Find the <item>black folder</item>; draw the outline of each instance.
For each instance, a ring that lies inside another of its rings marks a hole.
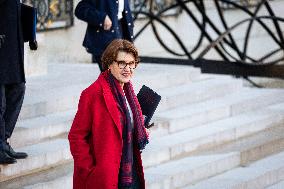
[[[145,118],[144,124],[147,129],[150,125],[149,124],[158,105],[161,99],[161,96],[147,86],[143,85],[138,94],[137,95],[138,100],[140,104],[142,110],[142,114],[146,117]]]
[[[30,47],[32,50],[36,50],[37,46],[36,38],[36,34],[37,16],[37,12],[36,8],[21,3],[21,20],[23,36],[24,42],[29,42]]]

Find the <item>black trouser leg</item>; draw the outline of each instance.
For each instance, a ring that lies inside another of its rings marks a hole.
[[[6,144],[5,133],[6,124],[5,121],[6,100],[5,91],[5,85],[1,84],[3,85],[0,84],[0,164],[9,164],[16,163],[16,159],[13,158],[8,155],[5,151]]]
[[[4,118],[6,106],[5,89],[5,85],[0,85],[0,150],[4,148],[5,142],[5,120]]]
[[[101,72],[103,72],[102,64],[101,60],[101,56],[96,55],[92,55],[92,61],[93,63],[97,63]]]
[[[5,115],[4,113],[5,127],[5,140],[6,140],[11,137],[12,134],[16,124],[21,108],[23,103],[25,91],[25,83],[20,83],[16,84],[11,84],[5,85],[6,106]]]
[[[121,39],[130,40],[126,37],[128,36],[127,33],[128,35],[127,26],[125,26],[125,22],[124,22],[120,20],[119,23],[119,28],[120,34],[119,38]]]

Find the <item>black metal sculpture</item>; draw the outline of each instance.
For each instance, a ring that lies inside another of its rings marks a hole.
[[[137,32],[135,39],[138,38],[147,27],[151,27],[158,41],[165,50],[174,55],[180,57],[186,57],[187,60],[181,59],[169,60],[169,59],[149,57],[141,57],[148,61],[159,61],[163,63],[169,62],[179,64],[194,65],[200,67],[203,72],[212,73],[229,74],[243,76],[256,76],[284,78],[284,67],[281,63],[284,59],[284,37],[280,24],[284,22],[284,16],[277,16],[273,10],[269,1],[267,0],[242,1],[238,0],[214,0],[210,1],[202,0],[172,0],[168,6],[159,6],[159,10],[155,5],[161,1],[153,0],[140,0],[140,6],[136,6],[133,12],[135,20],[141,15],[148,20],[144,26]],[[191,49],[187,48],[186,42],[191,38],[182,38],[178,36],[177,32],[164,21],[163,17],[167,12],[177,8],[185,12],[200,30],[200,36],[196,43]],[[258,23],[262,27],[277,46],[275,49],[267,49],[266,53],[262,54],[257,57],[253,57],[248,54],[248,45],[250,41],[250,35],[253,29],[254,23]],[[226,21],[224,10],[226,7],[240,10],[247,14],[249,17],[238,22],[230,26]],[[174,37],[180,48],[179,51],[170,48],[162,38],[159,33],[157,28],[157,24],[161,24]],[[216,24],[213,19],[209,17],[206,11],[206,3],[213,3],[222,25],[222,31]],[[242,45],[238,44],[232,33],[235,29],[248,23],[248,25],[245,31],[245,37]],[[210,50],[215,50],[222,61],[210,60],[204,59],[207,54]],[[261,8],[266,9],[268,15],[259,15]],[[271,20],[273,28],[267,24],[267,20]],[[208,41],[207,46],[201,46],[202,42]],[[254,9],[250,8],[249,3],[253,2]],[[190,6],[199,11],[191,11]],[[198,19],[198,15],[202,15],[202,19]],[[208,32],[210,29],[211,33]]]

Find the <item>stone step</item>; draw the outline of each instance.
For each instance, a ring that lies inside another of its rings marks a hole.
[[[183,187],[182,189],[204,189],[208,188],[229,189],[252,189],[265,188],[277,183],[283,180],[284,170],[284,152],[282,152],[263,159],[253,163],[245,167],[239,167],[231,170],[219,175],[192,185],[188,185],[187,187]]]
[[[69,162],[50,168],[51,169],[41,171],[27,175],[2,182],[0,182],[0,188],[3,189],[62,189],[60,188],[68,189],[72,189],[73,164],[73,162]]]
[[[284,178],[283,181],[280,182],[271,186],[270,186],[265,189],[283,189],[284,187]]]
[[[207,74],[202,75],[200,74],[200,70],[189,66],[166,65],[154,64],[141,64],[135,72],[135,76],[133,78],[134,90],[135,90],[137,94],[142,85],[145,85],[151,88],[156,91],[160,89],[166,88],[183,84],[204,80],[211,78],[212,78],[216,77],[212,75],[205,75]]]
[[[202,102],[191,104],[185,104],[185,105],[155,114],[153,121],[155,122],[155,126],[151,128],[152,137],[158,137],[162,136],[183,130],[190,127],[194,127],[214,121],[227,118],[231,116],[236,115],[254,110],[278,103],[284,102],[284,90],[280,89],[245,89],[235,93],[214,99],[209,100]]]
[[[48,64],[48,74],[39,76],[29,77],[27,78],[26,87],[26,92],[24,101],[22,109],[19,118],[20,119],[32,118],[38,116],[43,116],[49,113],[53,113],[59,111],[65,111],[70,109],[76,107],[80,93],[85,88],[93,82],[97,78],[99,71],[95,65],[91,64]]]
[[[63,133],[64,132],[68,132],[76,110],[68,110],[70,111],[65,111],[46,115],[28,119],[20,120],[17,124],[16,128],[11,140],[12,145],[16,147],[22,146],[28,144],[34,143],[43,139],[44,138],[52,137]],[[215,93],[211,94],[214,96],[219,96],[219,92],[224,90],[228,91],[231,86],[234,88],[239,88],[238,85],[231,85],[233,81],[217,78],[219,79],[212,79],[212,81],[205,81],[199,82],[192,84],[193,88],[187,84],[186,85],[178,86],[177,89],[178,90],[187,86],[187,89],[183,92],[189,92],[188,89],[192,91],[196,91],[201,94],[211,85],[219,88],[221,90],[215,90]],[[174,89],[172,87],[168,91],[168,87],[164,93],[167,100],[160,104],[167,103],[174,103],[175,99],[179,99],[188,94],[181,94],[181,96],[177,93],[172,93],[167,96],[167,92]],[[209,93],[198,98],[200,101],[202,97],[205,99],[210,97]],[[202,86],[202,90],[197,91],[198,86]],[[66,103],[68,107],[71,103]],[[65,96],[65,92],[61,94]],[[191,99],[186,101],[192,101]],[[201,96],[199,95],[193,95],[196,96]],[[206,84],[209,83],[210,85]]]
[[[56,178],[54,180],[40,183],[35,184],[23,187],[23,189],[56,189],[64,187],[64,189],[72,189],[73,186],[72,181],[72,174],[68,174],[62,177]]]
[[[147,83],[152,87],[156,89],[160,89],[174,85],[179,84],[208,79],[222,76],[218,76],[203,74],[201,76],[199,69],[194,68],[190,66],[169,65],[153,64],[141,64],[136,70],[133,78],[134,84],[141,85]],[[38,87],[42,86],[41,91],[47,91],[54,88],[61,88],[67,85],[76,85],[84,83],[91,83],[96,80],[100,73],[96,65],[92,64],[48,64],[48,75],[36,76],[27,78],[27,83],[29,86],[28,90],[38,90]],[[62,73],[65,73],[64,77],[62,77]],[[231,77],[225,76],[229,79]]]
[[[225,153],[231,152],[233,151],[237,151],[241,152],[241,163],[246,164],[252,161],[255,161],[268,155],[273,153],[282,151],[284,146],[284,103],[278,103],[280,104],[273,105],[266,107],[262,110],[251,112],[253,115],[252,117],[259,113],[264,112],[263,117],[267,114],[275,114],[274,121],[267,128],[263,128],[258,132],[254,129],[255,132],[252,134],[253,130],[250,130],[249,135],[244,137],[241,137],[229,143],[225,143],[222,145],[218,145],[206,147],[198,150],[197,154]],[[254,126],[259,128],[259,125]],[[263,123],[259,124],[262,125]]]
[[[68,189],[71,184],[72,180],[72,173],[67,173],[55,179],[48,179],[39,181],[35,183],[33,183],[25,187],[34,189],[45,188],[54,189],[59,187],[62,183],[65,183]],[[246,116],[248,121],[254,117],[260,119],[260,117],[264,119],[264,120],[269,117],[275,114],[275,118],[278,120],[280,113],[280,119],[284,118],[282,117],[281,116],[284,108],[283,104],[278,104],[271,106],[265,108],[269,110],[267,113],[267,111],[261,114],[261,112],[259,112],[256,116],[253,112],[251,117],[248,113],[243,115],[237,115],[240,116]],[[148,177],[146,177],[150,180],[146,182],[149,182],[149,187],[156,188],[171,188],[171,185],[169,183],[174,182],[171,179],[155,175],[155,178],[162,178],[166,180],[157,183],[153,181],[152,176]],[[146,150],[143,154],[143,161],[147,168],[147,161],[144,157],[146,153],[148,146],[147,146]],[[194,180],[194,181],[202,179],[209,176],[203,175],[199,175],[197,179]],[[181,169],[180,171],[180,175],[182,175],[187,174],[185,170]],[[205,157],[214,156],[217,154],[204,155],[202,154],[198,156],[203,156]],[[241,164],[241,153],[238,153],[239,163],[237,164]],[[219,171],[215,168],[211,176],[215,175]],[[242,136],[240,134],[245,132],[244,130],[240,130],[238,135]],[[172,159],[169,163],[177,161],[177,159]],[[158,166],[154,166],[154,167],[158,167],[162,165],[165,165],[169,162],[165,163]],[[267,123],[269,122],[262,121],[264,122],[259,121],[263,124]],[[237,121],[232,121],[228,121],[229,124]],[[154,144],[152,140],[149,145]],[[247,129],[255,128],[251,125],[252,126]],[[197,129],[198,127],[194,128],[190,128],[193,129]],[[229,154],[230,153],[224,152],[225,154]],[[174,175],[172,175],[171,178],[174,178]],[[223,168],[220,172],[224,171]],[[150,154],[149,156],[151,155],[152,156],[154,154]],[[233,167],[236,166],[235,163]],[[242,119],[240,120],[244,120],[246,119]],[[157,140],[159,139],[155,139],[153,140]],[[274,112],[277,111],[276,113]],[[228,118],[231,119],[233,118]],[[235,153],[237,152],[232,152]]]
[[[19,151],[27,152],[29,156],[27,159],[17,160],[17,164],[7,165],[0,165],[0,182],[17,177],[39,171],[47,169],[52,167],[72,160],[72,157],[69,150],[69,145],[67,139],[58,139],[56,140],[48,141],[25,147],[16,149],[14,150]]]
[[[234,151],[233,153],[212,155],[202,156],[188,157],[169,162],[153,167],[145,169],[146,185],[146,189],[172,189],[180,187],[190,183],[196,182],[198,181],[223,172],[231,169],[238,166],[240,162],[239,153]]]
[[[62,63],[50,63],[46,66],[48,66],[48,73],[44,75],[35,76],[29,77],[27,77],[27,92],[31,93],[38,92],[43,92],[48,91],[54,89],[58,89],[66,86],[75,85],[79,85],[83,83],[88,83],[95,80],[98,76],[99,75],[99,71],[96,64],[72,64],[66,63],[68,64]]]
[[[198,154],[199,155],[213,154],[220,153],[227,153],[235,151],[239,151],[241,156],[241,165],[245,166],[250,163],[266,157],[267,156],[284,151],[284,125],[283,123],[278,126],[269,128],[254,134],[240,138],[231,142],[218,145],[214,147],[202,147],[198,149],[198,151],[191,153],[194,155]]]
[[[46,115],[48,116],[42,116],[35,118],[22,120],[18,122],[17,126],[11,140],[12,145],[16,147],[22,146],[27,144],[34,143],[43,139],[44,138],[52,137],[58,135],[59,135],[65,132],[68,132],[69,129],[75,113],[75,110],[71,110],[66,112],[62,112]],[[165,120],[160,120],[166,124],[167,124]],[[219,80],[214,80],[215,83]]]
[[[261,110],[247,113],[231,117],[221,120],[206,124],[196,127],[189,128],[185,130],[164,136],[150,139],[150,143],[146,148],[143,154],[143,161],[145,167],[154,166],[167,161],[170,161],[179,157],[187,155],[197,150],[201,150],[202,148],[206,148],[206,149],[229,142],[237,140],[243,137],[251,135],[269,128],[278,126],[284,123],[284,118],[283,114],[276,111]]]
[[[161,102],[157,109],[157,112],[161,112],[166,110],[180,106],[185,104],[194,103],[218,97],[223,96],[234,93],[241,89],[242,89],[242,81],[240,80],[232,79],[228,77],[221,76],[217,77],[204,80],[183,84],[185,85],[174,86],[162,89],[157,91],[162,97]]]
[[[236,151],[240,152],[240,164],[246,164],[250,161],[253,161],[257,159],[262,158],[270,154],[284,150],[284,127],[278,126],[280,127],[273,127],[253,135],[251,135],[243,139],[241,138],[236,140],[229,144],[226,144],[221,148],[216,149],[212,148],[212,145],[209,145],[210,149],[208,149],[208,145],[205,149],[204,146],[200,146],[197,153],[192,152],[191,156],[195,156],[199,155],[205,156],[217,154],[227,154],[231,152],[236,152]],[[72,170],[66,173],[58,178],[51,178],[43,180],[37,181],[41,183],[33,184],[29,187],[25,187],[25,189],[34,189],[47,188],[52,189],[58,188],[63,183],[65,183],[64,186],[69,186],[65,188],[71,188],[72,178]],[[152,157],[156,152],[148,154],[150,153],[147,150],[149,146],[148,145],[146,149],[143,153],[143,159],[144,167],[147,167],[147,160],[152,159]],[[157,141],[151,141],[150,145],[154,143]],[[162,144],[163,143],[163,139],[161,139]]]
[[[18,122],[12,136],[10,140],[12,146],[15,147],[20,147],[28,145],[37,143],[45,139],[51,138],[68,132],[69,131],[75,114],[75,110],[70,110],[68,111],[51,114],[46,115],[48,116],[42,116],[34,118],[22,120],[18,121]]]
[[[283,133],[284,127],[275,127],[264,132],[256,134],[256,136],[250,137],[245,141],[235,142],[242,147],[236,147],[236,144],[234,145],[227,146],[221,150],[211,149],[213,150],[204,150],[204,153],[200,152],[198,154],[194,153],[190,156],[207,157],[218,154],[225,154],[236,153],[238,150],[240,153],[240,157],[239,161],[240,165],[245,154],[253,154],[252,157],[255,158],[255,154],[249,151],[253,151],[255,153],[257,147],[259,147],[262,155],[266,155],[276,151],[283,150],[284,145],[283,144],[284,138]],[[21,183],[21,187],[25,185],[24,189],[55,189],[59,188],[64,185],[66,189],[72,189],[72,165],[68,166],[66,169],[70,170],[61,175],[62,169],[60,166],[57,171],[53,170],[48,171],[47,173],[42,173],[45,175],[47,174],[51,176],[37,179],[38,176],[32,176],[33,180],[36,180],[26,186],[26,183],[23,183],[23,181],[14,181],[12,185],[9,180],[8,187],[3,189],[11,189],[11,185],[13,189],[18,189],[15,187],[16,183]],[[171,188],[170,181],[169,179],[159,175],[155,175],[154,178],[163,178],[166,180],[162,183],[153,183],[152,175],[147,177],[147,168],[146,170],[146,175],[147,183],[153,188]],[[154,154],[150,154],[146,155],[148,146],[147,145],[146,151],[142,152],[143,158],[143,165],[147,164],[146,159]],[[203,176],[196,174],[198,177],[195,176],[195,181],[205,177],[203,174]],[[185,166],[180,168],[180,172],[183,172]],[[220,173],[216,170],[214,170],[212,174]],[[195,173],[197,171],[191,171],[191,173]],[[276,143],[280,141],[278,140],[281,140],[281,143]],[[192,176],[188,176],[188,178],[192,178]],[[30,180],[28,179],[21,179],[24,180]],[[268,147],[271,150],[267,150]],[[183,175],[187,173],[182,173]],[[247,159],[248,155],[246,155]],[[53,176],[56,175],[57,177]],[[153,143],[153,141],[150,142]],[[0,186],[1,189],[1,183]]]
[[[175,186],[178,186],[182,183],[188,183],[188,175],[191,179],[189,180],[194,181],[199,180],[206,176],[214,175],[232,168],[238,166],[239,162],[239,157],[238,153],[230,153],[228,154],[223,154],[208,156],[190,157],[182,159],[155,167],[151,168],[145,170],[146,188],[152,189],[171,189]],[[64,185],[64,189],[72,189],[72,176],[73,170],[70,168],[67,169],[71,172],[66,172],[62,175],[58,176],[61,171],[60,168],[55,168],[59,170],[52,174],[48,172],[43,174],[53,175],[57,175],[57,177],[54,176],[34,178],[35,181],[28,182],[23,178],[19,181],[13,182],[9,181],[6,183],[1,183],[6,185],[5,189],[18,189],[17,185],[21,184],[23,189],[56,189],[61,187]],[[207,174],[205,175],[200,174],[206,170],[207,170]],[[181,167],[185,168],[183,172],[179,172]]]
[[[89,85],[87,84],[82,84],[78,85],[63,86],[59,89],[55,88],[48,91],[35,91],[34,93],[30,93],[27,91],[21,112],[19,118],[19,120],[21,120],[33,118],[40,116],[45,116],[53,113],[67,111],[71,109],[76,109],[77,107],[79,98],[82,91],[84,89]],[[29,87],[28,85],[27,88]]]
[[[19,119],[26,119],[44,115],[60,111],[66,111],[77,107],[77,102],[82,90],[86,88],[97,79],[99,73],[96,65],[76,64],[50,64],[48,67],[49,71],[47,75],[27,78],[27,82],[26,93],[22,109],[20,114]],[[210,78],[205,76],[201,77],[198,69],[184,66],[156,65],[141,65],[141,70],[137,69],[136,77],[134,77],[135,91],[138,92],[142,85],[145,84],[155,90],[181,84],[188,83],[197,80],[207,79]],[[61,73],[65,73],[63,78]],[[172,70],[165,72],[163,70]]]

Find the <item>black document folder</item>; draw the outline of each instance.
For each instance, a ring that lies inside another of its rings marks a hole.
[[[21,14],[22,30],[23,34],[24,42],[32,42],[36,41],[36,32],[37,16],[37,12],[36,8],[34,8],[30,6],[23,4],[21,4]]]
[[[140,104],[142,111],[142,113],[145,117],[145,121],[144,123],[146,128],[148,128],[152,117],[161,99],[161,96],[147,86],[143,85],[138,94],[137,95],[138,100]]]

